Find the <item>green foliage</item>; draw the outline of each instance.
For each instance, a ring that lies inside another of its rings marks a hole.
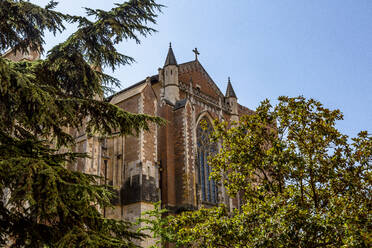
[[[64,14],[52,10],[56,6],[56,2],[52,1],[44,8],[31,3],[27,1],[2,0],[0,3],[0,18],[1,22],[0,31],[0,51],[11,48],[15,51],[27,52],[29,48],[32,50],[39,50],[43,51],[41,44],[44,44],[44,32],[47,31],[52,32],[55,34],[64,30],[63,22],[64,20]]]
[[[162,124],[162,119],[145,115],[129,113],[103,100],[103,95],[110,90],[110,86],[118,84],[117,80],[101,72],[100,69],[107,67],[113,70],[119,66],[133,62],[133,58],[123,55],[116,50],[115,45],[124,40],[133,39],[139,43],[139,36],[145,36],[155,32],[148,24],[156,24],[155,19],[162,6],[151,0],[132,0],[115,6],[109,11],[86,9],[89,18],[64,14],[53,10],[57,3],[52,0],[44,9],[27,1],[3,0],[0,4],[0,52],[12,47],[13,53],[25,53],[36,50],[43,53],[44,31],[60,32],[64,30],[63,22],[77,23],[79,28],[68,39],[48,51],[44,60],[15,62],[0,56],[0,197],[5,200],[0,201],[0,246],[8,242],[14,247],[135,247],[133,240],[145,237],[133,231],[130,223],[104,218],[99,210],[110,205],[112,194],[105,186],[96,185],[97,177],[67,170],[66,165],[77,158],[87,155],[69,152],[61,154],[59,147],[70,148],[74,145],[74,139],[65,128],[85,128],[88,133],[99,135],[109,135],[114,131],[123,134],[135,134],[142,130],[148,130],[150,123]]]
[[[171,217],[167,209],[161,209],[161,202],[154,203],[154,209],[146,211],[142,213],[142,217],[138,219],[136,224],[139,228],[137,230],[138,233],[143,233],[141,232],[149,233],[154,240],[156,240],[156,244],[148,248],[153,248],[162,247],[166,242],[170,242],[174,240],[173,233],[170,224]]]
[[[363,131],[349,143],[347,136],[340,133],[335,127],[336,121],[343,119],[340,110],[329,110],[313,99],[280,97],[278,105],[273,108],[268,101],[263,101],[254,114],[242,117],[237,125],[230,127],[225,123],[216,122],[213,140],[221,143],[222,147],[218,154],[210,158],[210,163],[213,168],[212,177],[216,180],[222,180],[232,198],[239,193],[243,203],[240,210],[229,211],[225,206],[193,212],[185,212],[171,221],[176,245],[186,247],[368,247],[372,241],[370,232],[371,228],[371,176],[372,154],[372,137]]]

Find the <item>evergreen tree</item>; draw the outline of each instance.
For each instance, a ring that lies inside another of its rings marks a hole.
[[[64,30],[64,23],[77,23],[78,29],[64,41],[47,52],[44,60],[14,62],[0,56],[0,198],[0,245],[10,244],[14,247],[134,247],[133,241],[144,236],[132,231],[131,225],[127,222],[104,218],[99,210],[110,205],[111,193],[104,185],[97,185],[95,176],[68,170],[66,164],[86,155],[72,152],[61,153],[60,147],[71,148],[74,144],[74,138],[65,131],[65,127],[76,128],[85,127],[87,133],[105,135],[109,135],[115,130],[124,135],[135,134],[141,130],[147,130],[150,123],[162,123],[160,119],[146,115],[129,113],[103,100],[102,96],[119,83],[116,79],[102,72],[96,68],[110,68],[114,71],[118,66],[132,63],[134,59],[120,53],[114,46],[122,41],[133,39],[140,44],[139,36],[146,36],[156,31],[147,24],[155,24],[157,15],[162,6],[151,0],[133,0],[120,4],[108,11],[86,8],[86,16],[73,16],[55,11],[56,2],[52,1],[43,8],[27,1],[15,0],[0,0],[0,52],[11,48],[13,53],[43,52],[44,33],[49,31],[56,34]]]

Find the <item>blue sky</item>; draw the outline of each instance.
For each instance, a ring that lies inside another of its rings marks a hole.
[[[123,88],[157,73],[157,69],[163,65],[170,40],[179,63],[190,61],[195,57],[191,50],[196,47],[200,52],[199,60],[224,93],[229,75],[240,103],[252,109],[256,108],[263,99],[267,98],[273,101],[280,95],[293,96],[303,95],[309,98],[315,98],[331,109],[339,108],[344,114],[344,120],[337,123],[337,127],[344,133],[354,137],[360,130],[367,130],[372,134],[372,0],[224,0],[162,0],[161,3],[167,6],[160,15],[156,27],[158,33],[143,39],[140,46],[131,41],[118,46],[120,51],[135,58],[137,63],[121,68],[113,73],[121,82]],[[57,9],[72,14],[84,14],[82,7],[110,9],[116,1],[106,0],[61,0]],[[70,26],[66,33],[55,37],[47,35],[47,49],[63,40],[74,29]],[[47,3],[47,0],[32,0],[32,2],[43,5]]]

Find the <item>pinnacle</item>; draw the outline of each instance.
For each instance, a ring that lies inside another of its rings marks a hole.
[[[226,91],[225,97],[232,97],[237,98],[231,83],[230,78],[229,76],[228,79],[228,83]]]
[[[177,62],[172,48],[171,43],[170,43],[168,52],[164,66],[173,65],[177,65]]]

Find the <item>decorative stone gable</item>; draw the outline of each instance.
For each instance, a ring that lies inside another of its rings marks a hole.
[[[200,61],[193,61],[179,65],[179,81],[186,83],[192,80],[193,84],[192,87],[201,92],[216,99],[224,96],[212,79],[199,62]]]

